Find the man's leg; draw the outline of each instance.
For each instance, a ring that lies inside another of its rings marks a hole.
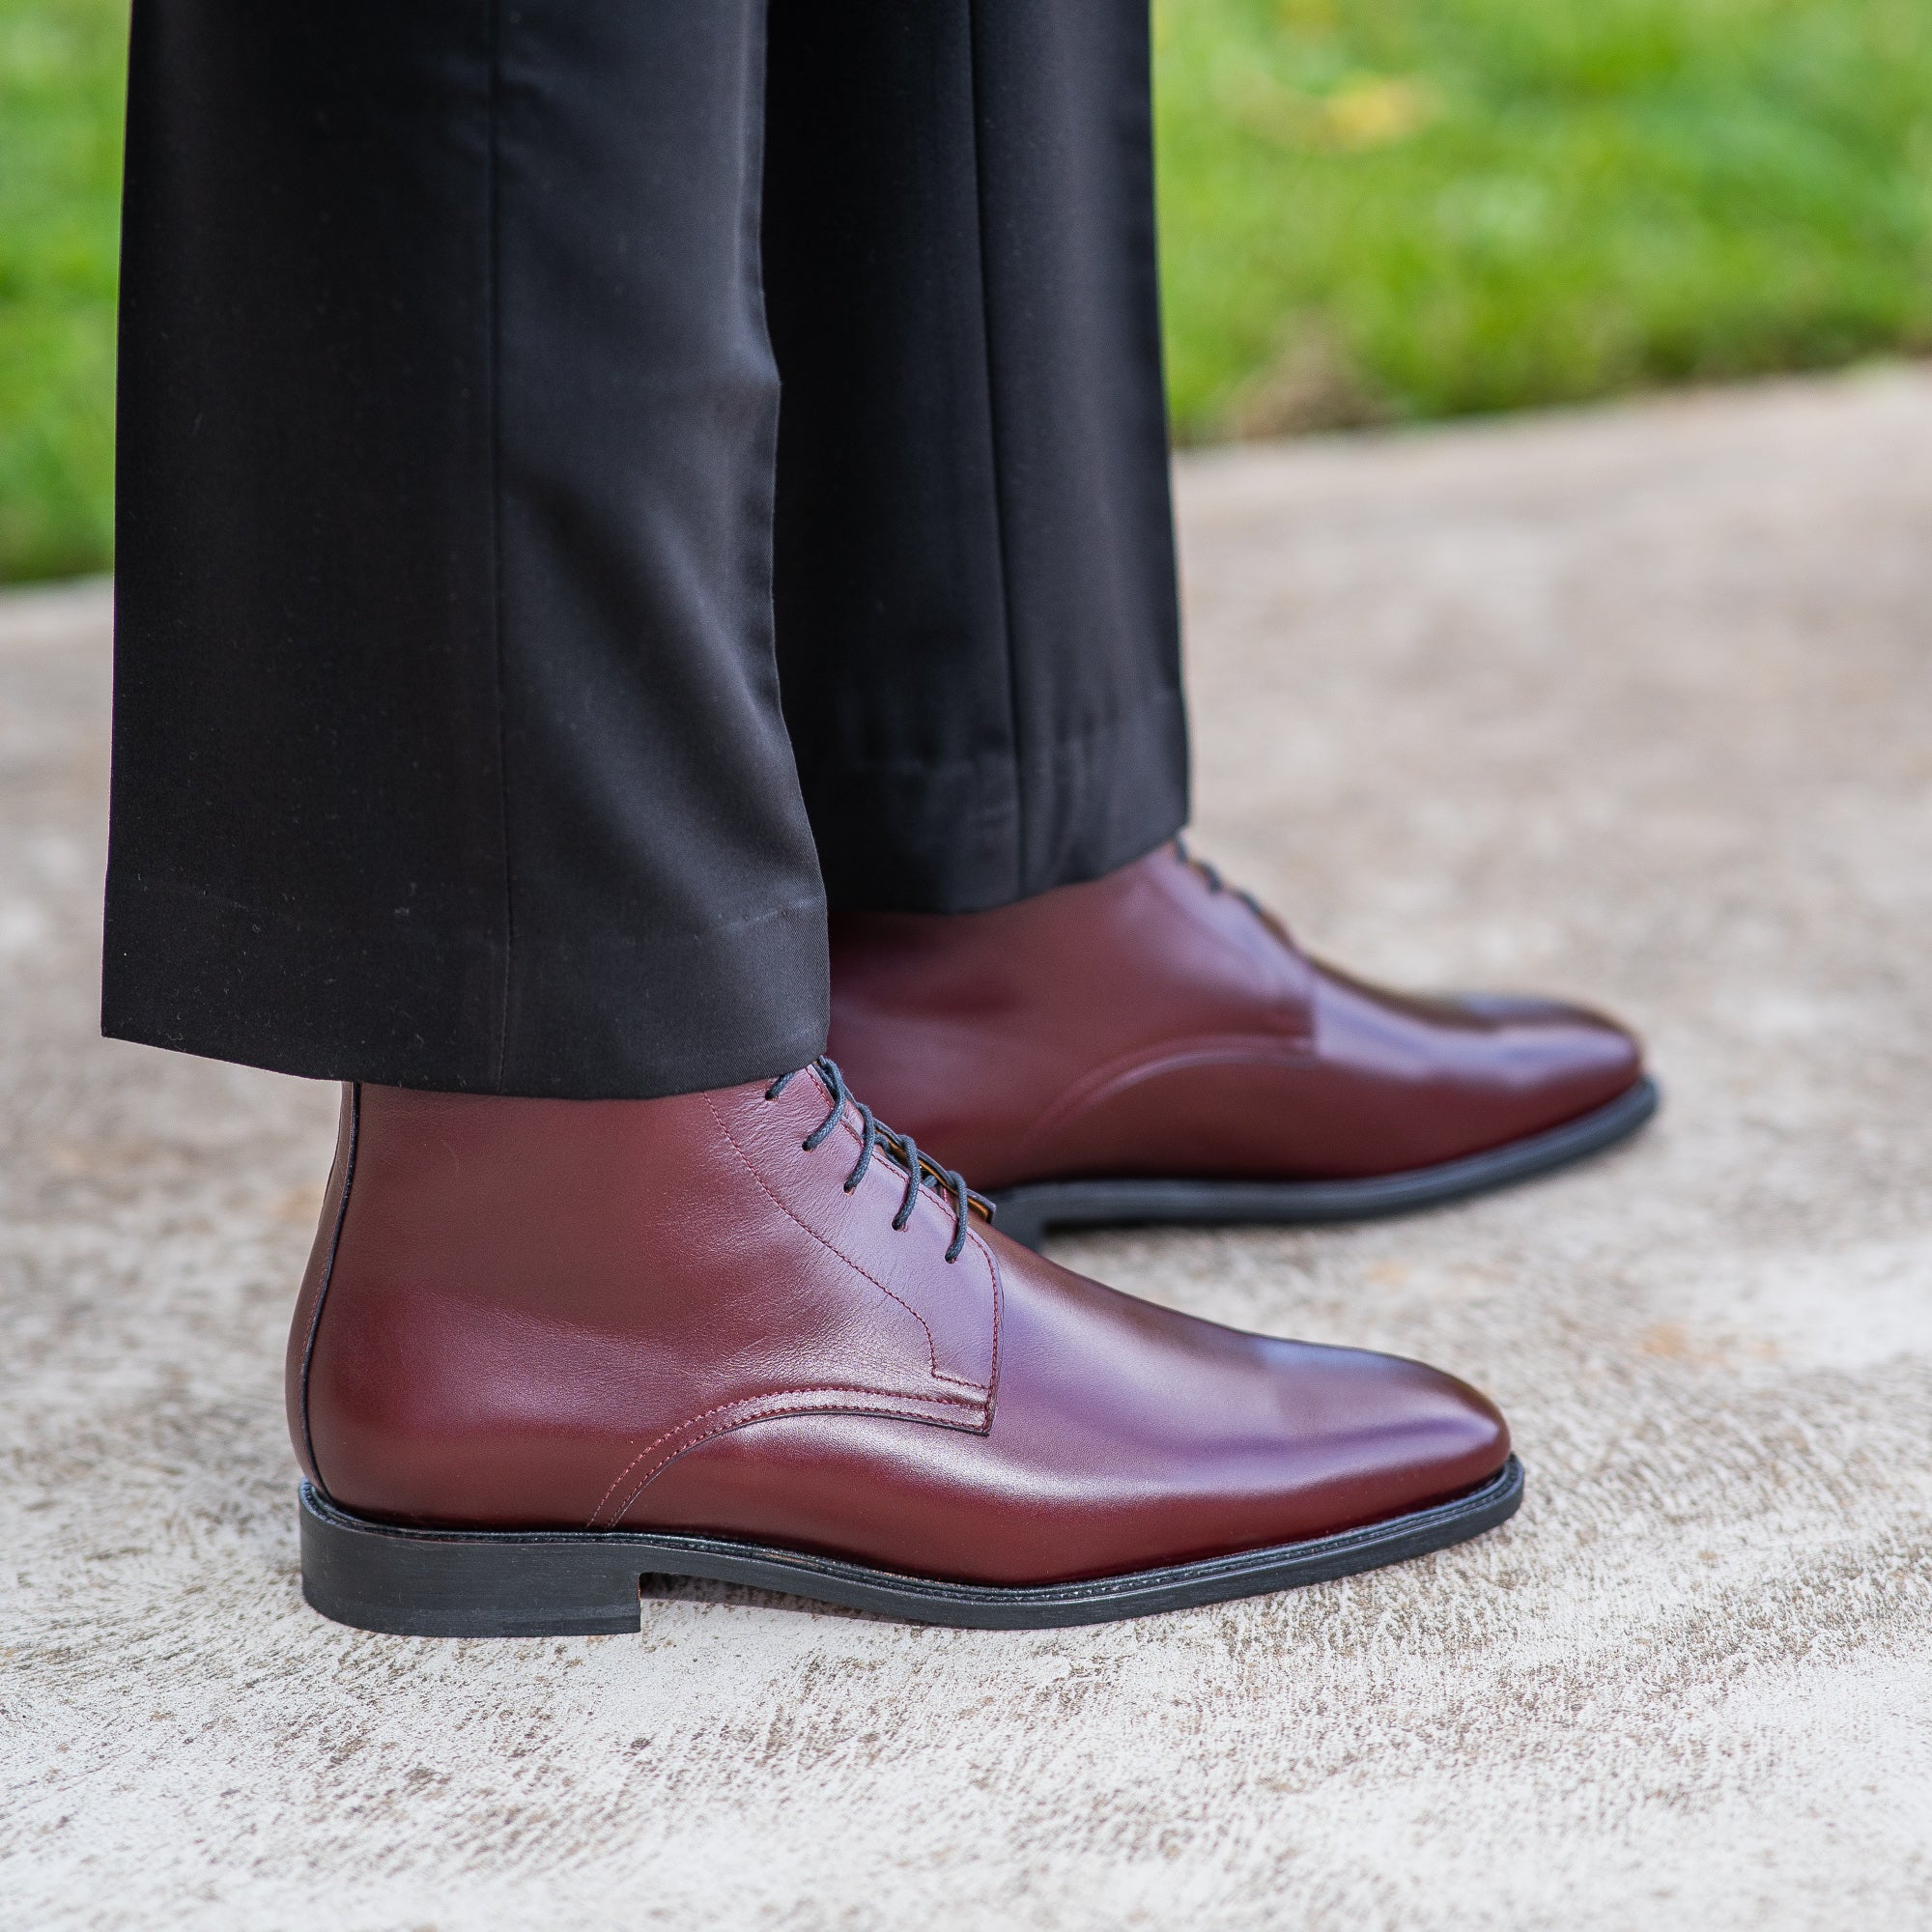
[[[786,711],[833,906],[951,913],[981,910],[1111,871],[1175,835],[1186,817],[1187,779],[1155,269],[1146,0],[856,0],[839,8],[774,0],[765,238],[766,290],[783,385],[778,500],[778,636]]]
[[[353,0],[323,10],[169,0],[136,7],[127,171],[116,746],[104,1005],[110,1034],[304,1074],[490,1093],[641,1096],[714,1086],[801,1064],[822,1046],[826,998],[823,894],[778,700],[771,634],[770,526],[778,387],[758,294],[763,0],[675,7],[494,0]]]
[[[470,1634],[636,1629],[643,1571],[718,1575],[944,1621],[1017,1625],[1090,1621],[1312,1580],[1460,1541],[1510,1514],[1521,1487],[1501,1418],[1474,1390],[1419,1364],[1244,1335],[1113,1294],[1005,1241],[964,1181],[876,1122],[817,1053],[827,1012],[823,896],[781,711],[768,611],[775,385],[755,273],[762,12],[755,0],[356,0],[299,19],[249,0],[142,0],[132,60],[126,301],[124,549],[106,1020],[116,1034],[347,1082],[337,1157],[289,1342],[290,1423],[304,1473],[304,1589],[332,1615],[375,1629]],[[1105,862],[1126,807],[1110,773],[1066,788],[1046,866]],[[1040,876],[1007,828],[1005,894]]]
[[[778,529],[779,643],[785,699],[833,908],[833,1051],[861,1088],[927,1144],[1002,1193],[1004,1225],[1031,1240],[1055,1220],[1327,1219],[1423,1205],[1544,1171],[1631,1132],[1655,1104],[1631,1037],[1596,1015],[1544,1001],[1410,1001],[1365,986],[1302,955],[1280,925],[1169,847],[1187,811],[1156,298],[1146,0],[859,0],[838,10],[776,0],[765,260],[783,384]]]

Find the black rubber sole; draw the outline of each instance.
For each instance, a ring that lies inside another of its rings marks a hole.
[[[1026,1246],[1037,1249],[1050,1230],[1080,1226],[1169,1224],[1315,1224],[1363,1220],[1438,1206],[1521,1181],[1576,1162],[1630,1136],[1656,1113],[1662,1095],[1655,1082],[1646,1078],[1603,1107],[1554,1128],[1482,1153],[1387,1176],[1320,1181],[1255,1181],[1201,1179],[1076,1179],[1017,1185],[994,1196],[999,1231]]]
[[[981,1586],[920,1577],[777,1548],[677,1533],[461,1531],[392,1527],[344,1513],[304,1483],[299,1491],[302,1584],[307,1602],[326,1616],[358,1629],[398,1634],[469,1637],[610,1634],[639,1631],[640,1578],[651,1575],[716,1579],[923,1623],[1003,1630],[1050,1628],[1114,1621],[1310,1584],[1401,1561],[1469,1539],[1512,1517],[1522,1499],[1523,1472],[1514,1456],[1492,1480],[1456,1499],[1369,1526],[1299,1543],[1081,1582],[1038,1587]]]

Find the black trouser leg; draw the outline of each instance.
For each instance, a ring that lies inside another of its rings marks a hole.
[[[778,518],[778,637],[786,715],[834,905],[964,912],[1110,871],[1176,832],[1186,815],[1186,772],[1155,273],[1147,0],[772,0],[765,264],[771,325],[783,380]]]
[[[796,1066],[821,1048],[827,1005],[823,894],[779,704],[771,637],[769,541],[778,389],[757,287],[764,0],[343,0],[323,9],[236,0],[138,0],[132,51],[124,297],[117,733],[104,1000],[108,1032],[298,1073],[526,1094],[649,1095]]]
[[[1177,827],[1185,794],[1152,284],[1143,11],[1121,0],[949,0],[896,10],[867,0],[821,31],[798,0],[780,0],[769,255],[784,386],[783,457],[774,455],[779,389],[760,292],[762,0],[358,0],[306,13],[223,0],[136,0],[124,281],[120,632],[104,1023],[118,1036],[323,1077],[581,1097],[696,1090],[799,1065],[821,1045],[826,1011],[823,864],[842,903],[962,908],[1000,902],[1122,864]],[[772,633],[775,479],[785,709]]]

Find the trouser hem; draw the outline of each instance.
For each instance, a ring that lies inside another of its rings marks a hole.
[[[1166,692],[1096,730],[1065,739],[1031,759],[999,753],[957,762],[827,760],[800,772],[833,910],[961,913],[986,910],[1104,875],[1145,855],[1181,830],[1189,814],[1186,720],[1179,692]]]
[[[651,1098],[772,1077],[806,1064],[824,1050],[830,998],[823,903],[815,896],[742,923],[690,935],[616,931],[564,939],[518,931],[515,962],[522,1018],[503,1050],[503,947],[486,933],[357,932],[242,903],[198,884],[120,874],[109,883],[101,1027],[108,1037],[298,1076],[426,1089],[563,1098]]]

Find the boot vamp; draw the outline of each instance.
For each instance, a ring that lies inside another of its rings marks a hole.
[[[1383,1175],[1427,1167],[1522,1139],[1583,1115],[1625,1092],[1641,1074],[1640,1051],[1631,1035],[1599,1015],[1556,1002],[1476,995],[1429,1000],[1389,992],[1314,962],[1312,1038],[1300,1049],[1264,1032],[1179,1038],[1134,1052],[1081,1083],[1023,1137],[1008,1162],[1015,1179],[1123,1177],[1312,1179]]]
[[[798,1416],[753,1424],[689,1450],[643,1490],[625,1520],[631,1525],[701,1531],[810,1548],[923,1575],[1007,1584],[1039,1583],[1112,1574],[1316,1537],[1424,1506],[1482,1483],[1508,1457],[1507,1426],[1487,1400],[1452,1377],[1400,1358],[1244,1334],[1120,1294],[992,1236],[1003,1281],[999,1378],[993,1423],[984,1435],[861,1415]]]
[[[1641,1077],[1641,1051],[1631,1034],[1599,1014],[1551,1000],[1478,994],[1431,999],[1392,993],[1308,958],[1276,923],[1166,848],[1106,878],[978,916],[852,916],[835,923],[833,1052],[886,1114],[986,1189],[1059,1179],[1143,1178],[1323,1179],[1399,1173],[1491,1150],[1567,1122],[1616,1097]]]

